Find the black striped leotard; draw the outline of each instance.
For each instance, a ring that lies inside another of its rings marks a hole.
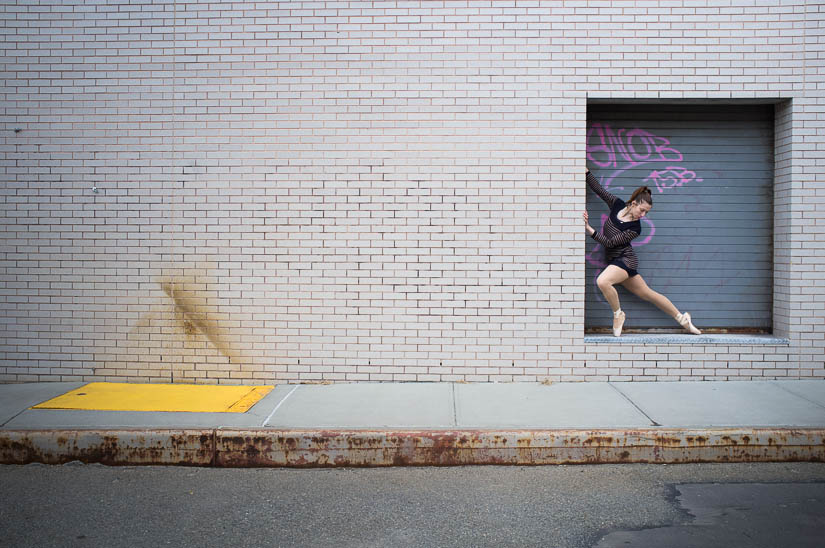
[[[618,220],[618,214],[626,207],[626,203],[603,188],[593,174],[588,172],[586,176],[587,184],[610,208],[610,214],[604,225],[602,232],[596,231],[591,237],[605,248],[606,260],[608,264],[613,264],[625,270],[631,277],[637,275],[638,259],[630,243],[634,239],[641,234],[641,224],[639,220],[625,222]]]

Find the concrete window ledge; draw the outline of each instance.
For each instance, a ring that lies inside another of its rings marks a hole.
[[[735,334],[715,335],[662,334],[624,334],[619,338],[608,335],[585,335],[584,344],[633,344],[642,345],[689,344],[707,345],[711,344],[730,345],[786,346],[790,344],[790,339],[769,335],[739,335]]]

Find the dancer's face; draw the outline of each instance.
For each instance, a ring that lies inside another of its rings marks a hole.
[[[652,207],[651,205],[645,202],[641,201],[637,201],[632,203],[629,209],[629,213],[633,220],[638,220],[644,217],[648,214]]]

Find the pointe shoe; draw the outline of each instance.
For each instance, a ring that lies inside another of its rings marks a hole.
[[[700,335],[703,333],[692,324],[691,317],[689,313],[685,313],[677,315],[676,320],[683,328],[687,330],[691,333],[696,335]]]
[[[613,333],[615,337],[620,337],[622,329],[626,316],[624,312],[620,310],[618,313],[614,313],[613,320]]]

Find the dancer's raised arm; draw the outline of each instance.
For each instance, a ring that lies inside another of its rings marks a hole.
[[[602,187],[592,173],[587,168],[586,175],[586,182],[592,191],[594,191],[611,209],[617,197],[612,194]]]

